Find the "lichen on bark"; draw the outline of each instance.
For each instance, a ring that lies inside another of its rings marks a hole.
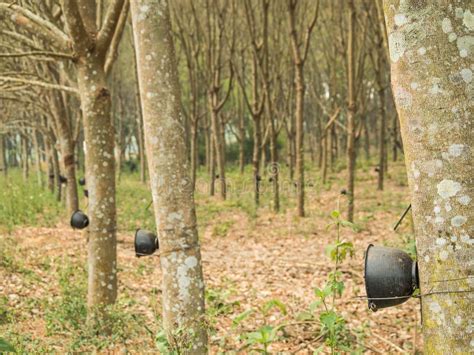
[[[171,33],[171,27],[168,2],[164,0],[131,0],[131,7],[141,102],[143,117],[146,149],[155,216],[161,255],[161,267],[163,274],[163,325],[169,339],[187,353],[202,354],[207,352],[207,338],[204,314],[204,287],[196,221],[192,181],[186,151],[184,121],[181,110],[177,67]]]
[[[474,176],[472,153],[473,142],[472,109],[474,87],[469,74],[473,68],[472,59],[474,48],[472,29],[464,21],[465,13],[469,19],[470,1],[464,0],[455,3],[407,0],[403,1],[385,0],[384,6],[389,42],[393,90],[400,122],[412,201],[421,284],[424,341],[426,354],[456,354],[473,353],[474,313],[473,243],[473,210],[471,202]]]

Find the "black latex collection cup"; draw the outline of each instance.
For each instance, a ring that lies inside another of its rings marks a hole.
[[[135,235],[135,239],[134,243],[135,247],[135,252],[137,257],[152,255],[159,247],[158,239],[156,235],[149,231],[141,229],[137,229]]]
[[[87,215],[83,212],[79,210],[77,210],[72,214],[70,222],[71,226],[76,229],[82,229],[86,228],[89,224],[89,220]]]
[[[408,300],[419,286],[417,263],[405,252],[394,248],[375,246],[371,244],[368,247],[365,256],[365,269],[364,276],[369,308],[374,311],[383,308],[394,306],[403,303]]]

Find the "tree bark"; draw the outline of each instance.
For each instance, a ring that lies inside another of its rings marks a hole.
[[[393,91],[400,123],[413,210],[421,290],[424,340],[424,352],[428,354],[467,354],[473,352],[472,327],[473,304],[472,291],[474,284],[472,276],[473,244],[472,236],[474,211],[472,207],[474,166],[473,161],[472,83],[473,27],[471,11],[472,2],[468,0],[458,1],[455,6],[445,3],[385,0],[384,6],[389,42]]]
[[[90,222],[88,229],[89,234],[88,253],[88,305],[90,310],[114,303],[117,295],[116,232],[115,179],[114,136],[113,123],[111,113],[111,96],[107,87],[105,73],[103,67],[103,59],[93,52],[78,65],[78,84],[80,92],[84,124],[84,132],[86,145],[85,160],[87,186],[89,193],[88,215]]]
[[[156,222],[161,252],[161,265],[163,273],[163,323],[169,339],[178,344],[179,348],[193,354],[207,353],[207,337],[204,319],[204,287],[197,230],[193,190],[186,151],[185,132],[180,102],[180,93],[176,61],[171,30],[168,2],[157,0],[132,0],[131,5],[138,69],[145,133],[145,138]]]

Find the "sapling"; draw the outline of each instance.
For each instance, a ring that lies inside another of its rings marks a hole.
[[[354,224],[345,220],[341,219],[339,209],[331,212],[332,221],[327,227],[327,229],[334,227],[336,231],[336,239],[334,244],[331,244],[326,247],[326,253],[334,263],[333,271],[328,275],[328,279],[324,288],[315,288],[315,294],[319,299],[311,304],[310,309],[312,313],[322,305],[324,309],[319,316],[319,320],[321,328],[321,332],[325,337],[325,345],[331,347],[331,353],[334,354],[336,350],[341,350],[346,351],[350,350],[344,341],[348,332],[344,318],[338,312],[336,305],[336,298],[341,296],[345,287],[341,272],[339,270],[340,263],[349,256],[353,257],[354,251],[353,244],[347,241],[341,240],[341,228],[350,228],[354,229]],[[316,353],[321,352],[325,346],[323,345],[314,352]]]

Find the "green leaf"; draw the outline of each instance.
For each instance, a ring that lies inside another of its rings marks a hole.
[[[265,314],[269,314],[267,313],[273,308],[278,308],[283,315],[286,315],[287,313],[286,307],[280,300],[276,299],[273,299],[267,302],[266,302],[262,308],[262,312]]]
[[[253,311],[253,309],[249,309],[241,313],[234,318],[232,322],[232,326],[235,327],[237,326],[250,315]]]
[[[301,312],[296,315],[296,319],[299,321],[306,321],[313,320],[314,318],[313,314],[315,309],[321,304],[321,301],[318,300],[311,303],[310,308],[310,312],[304,311]],[[313,306],[314,302],[315,303],[317,302],[320,304]]]
[[[8,343],[7,341],[2,338],[0,338],[0,353],[3,352],[16,352],[16,351],[13,346]]]
[[[331,217],[335,219],[338,219],[340,216],[340,212],[337,210],[333,210],[331,213]]]
[[[311,313],[314,313],[318,307],[322,304],[322,300],[317,300],[313,302],[309,305]]]
[[[335,326],[337,321],[337,314],[333,311],[329,311],[325,312],[322,312],[320,316],[320,322],[328,329],[334,329]]]
[[[168,341],[166,334],[164,330],[161,330],[156,336],[155,342],[158,349],[162,354],[168,354],[170,353],[170,349]]]
[[[341,220],[340,222],[341,226],[350,228],[354,230],[355,230],[356,226],[355,224],[346,220]]]

